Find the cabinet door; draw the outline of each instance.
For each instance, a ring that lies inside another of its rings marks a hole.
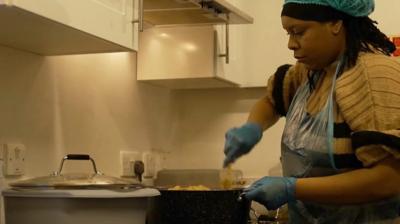
[[[249,25],[229,25],[227,33],[226,30],[226,25],[216,25],[214,26],[216,38],[216,59],[215,66],[216,76],[222,79],[228,80],[235,83],[242,85],[245,83],[246,76],[245,71],[245,67],[243,61],[243,34],[241,27]],[[228,35],[228,38],[225,37]]]
[[[230,60],[229,64],[225,64],[222,58],[218,63],[218,71],[219,75],[223,75],[240,83],[242,87],[261,87],[266,86],[268,78],[273,74],[278,66],[288,63],[296,63],[287,47],[287,42],[288,38],[281,25],[281,20],[280,16],[282,5],[282,1],[252,0],[250,4],[244,0],[229,0],[229,2],[240,8],[254,18],[254,23],[240,26],[231,25],[229,30],[230,54]],[[219,49],[223,49],[224,44],[223,28],[219,27],[219,33],[218,37],[219,41]]]
[[[213,37],[213,30],[211,26],[196,26],[171,27],[146,29],[140,35],[140,50],[138,53],[138,80],[159,80],[209,78],[214,76],[214,59],[213,54],[214,50]]]
[[[40,0],[36,1],[28,0],[13,0],[11,4],[23,9],[37,14],[55,21],[69,26],[96,36],[131,49],[137,50],[137,24],[132,24],[132,21],[137,17],[138,11],[137,0]]]
[[[140,49],[138,52],[138,65],[137,80],[177,89],[189,89],[229,87],[237,87],[237,84],[216,74],[215,67],[216,61],[215,54],[217,50],[215,48],[215,35],[214,26],[184,26],[172,27],[154,28],[145,30],[140,35]]]
[[[216,32],[216,76],[237,83],[242,86],[245,81],[245,76],[243,60],[243,27],[248,26],[250,24],[242,25],[238,25],[232,24],[230,25],[215,25],[214,28]],[[246,4],[246,0],[225,0],[229,3],[238,8],[242,10],[253,17],[247,10],[244,10],[243,5]],[[228,61],[226,60],[228,56]]]

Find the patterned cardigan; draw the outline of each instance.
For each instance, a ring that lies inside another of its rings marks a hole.
[[[334,100],[334,147],[335,151],[334,156],[338,168],[346,169],[372,166],[382,160],[391,157],[400,158],[400,63],[389,56],[375,53],[360,53],[355,66],[346,69],[336,80]],[[269,79],[267,89],[267,98],[273,105],[278,114],[285,116],[298,87],[308,80],[311,73],[303,64],[299,63],[292,66],[286,65],[279,67],[275,74]],[[324,105],[330,90],[337,61],[326,68],[318,80],[314,83],[313,90],[308,102],[307,111],[312,115],[317,113]]]

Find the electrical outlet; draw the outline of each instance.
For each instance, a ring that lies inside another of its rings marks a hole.
[[[4,151],[5,171],[5,175],[13,176],[17,176],[22,175],[25,173],[25,153],[26,147],[22,144],[12,144],[6,143],[8,144],[4,144]]]
[[[157,173],[164,168],[164,166],[163,162],[165,158],[165,154],[161,153],[156,153],[155,160],[155,174],[154,178],[158,177],[157,176]]]
[[[132,165],[134,161],[143,159],[142,158],[142,156],[140,152],[136,151],[120,151],[120,164],[121,172],[122,176],[135,176]]]
[[[146,178],[151,178],[155,176],[156,168],[156,156],[154,153],[150,152],[145,152],[142,154],[142,158],[144,165],[144,170],[143,177]]]
[[[144,172],[143,176],[146,178],[151,178],[155,179],[157,176],[157,172],[161,170],[163,167],[163,165],[162,160],[163,162],[162,154],[157,152],[144,152],[142,158],[144,165]]]

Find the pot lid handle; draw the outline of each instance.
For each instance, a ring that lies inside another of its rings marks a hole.
[[[94,160],[88,155],[86,154],[67,154],[66,157],[65,155],[61,161],[60,167],[58,171],[58,172],[55,173],[55,175],[60,175],[62,170],[63,166],[65,160],[90,160],[92,163],[95,174],[101,175],[101,172],[98,171]]]

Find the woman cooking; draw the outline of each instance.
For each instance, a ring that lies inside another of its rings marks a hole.
[[[288,48],[293,51],[297,62],[294,66],[287,65],[281,66],[268,82],[267,95],[256,103],[252,109],[246,123],[242,126],[230,129],[226,134],[224,167],[229,165],[241,156],[249,152],[261,138],[263,131],[269,128],[283,115],[287,118],[282,138],[281,159],[284,177],[265,177],[257,181],[245,190],[244,197],[258,202],[270,209],[275,209],[287,203],[289,210],[289,223],[347,224],[358,223],[394,223],[399,216],[400,209],[400,64],[388,56],[396,48],[368,16],[374,9],[374,0],[285,0],[281,14],[282,25],[289,37]]]

